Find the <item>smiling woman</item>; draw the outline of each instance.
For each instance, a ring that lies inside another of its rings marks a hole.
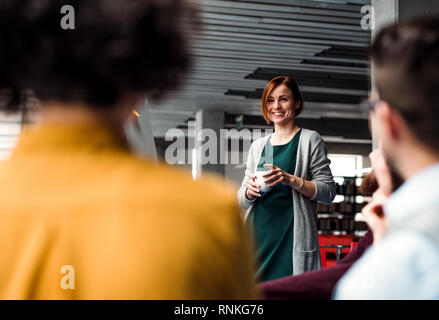
[[[293,100],[294,102],[294,116],[298,116],[303,110],[304,102],[297,84],[293,78],[280,76],[273,79],[269,82],[263,92],[262,99],[262,111],[264,118],[268,124],[272,121],[278,120],[279,115],[275,116],[274,111],[278,112],[282,111],[283,115],[287,111],[293,111],[289,106]],[[279,105],[274,103],[279,100]],[[275,106],[279,106],[279,108],[272,108]]]
[[[266,122],[274,124],[274,134],[259,139],[253,142],[250,149],[245,176],[238,194],[238,200],[243,208],[248,209],[245,218],[251,230],[259,266],[256,276],[260,281],[273,280],[287,275],[296,274],[320,268],[321,264],[318,245],[318,235],[316,221],[316,202],[331,203],[335,196],[335,183],[329,165],[325,144],[317,132],[298,127],[294,119],[302,112],[304,104],[298,85],[294,79],[280,76],[273,79],[265,87],[262,98],[262,113]],[[256,171],[267,170],[263,177],[270,190],[262,193],[260,182],[256,180]]]

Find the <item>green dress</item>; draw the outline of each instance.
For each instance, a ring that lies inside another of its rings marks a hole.
[[[293,270],[292,260],[293,244],[293,213],[292,187],[280,183],[273,187],[266,193],[261,193],[261,197],[257,199],[251,212],[248,221],[256,253],[257,260],[259,266],[256,275],[257,281],[267,281],[283,277],[292,274]],[[273,164],[290,174],[294,174],[296,163],[297,153],[301,130],[286,144],[282,145],[272,146],[269,139],[268,139],[263,151],[260,162],[258,165],[258,170],[262,169],[266,158],[271,159],[267,152],[272,152]]]

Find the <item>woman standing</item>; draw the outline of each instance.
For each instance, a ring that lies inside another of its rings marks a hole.
[[[289,77],[280,76],[271,80],[265,88],[262,97],[262,113],[267,123],[274,122],[274,133],[253,142],[250,148],[245,176],[238,192],[238,199],[241,206],[247,210],[244,220],[248,223],[255,243],[259,266],[257,273],[258,280],[265,281],[276,279],[288,275],[301,273],[320,268],[321,264],[318,242],[316,207],[318,201],[330,204],[335,196],[335,183],[329,165],[325,144],[317,132],[301,128],[296,123],[295,118],[302,112],[304,103],[296,81]],[[271,188],[266,192],[261,192],[260,186],[256,181],[255,171],[267,170],[264,175],[265,183]]]

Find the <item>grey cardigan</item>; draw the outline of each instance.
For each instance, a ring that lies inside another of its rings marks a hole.
[[[293,223],[293,230],[294,234],[292,258],[293,262],[293,275],[321,268],[320,252],[319,248],[316,210],[317,202],[322,202],[328,204],[332,202],[336,194],[336,186],[329,166],[331,161],[327,158],[327,152],[326,147],[322,139],[318,133],[314,131],[306,129],[302,129],[298,148],[295,171],[294,175],[314,182],[316,186],[316,193],[313,199],[309,199],[292,188],[294,210]],[[265,145],[271,135],[255,140],[250,147],[245,174],[241,187],[238,191],[238,201],[241,207],[247,210],[244,217],[244,221],[246,221],[256,200],[251,201],[246,198],[245,191],[250,177],[255,171],[260,160]]]

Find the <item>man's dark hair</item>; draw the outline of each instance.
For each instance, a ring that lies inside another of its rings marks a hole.
[[[194,8],[183,0],[78,0],[71,1],[53,0],[0,0],[0,79],[1,107],[11,110],[16,109],[22,92],[31,89],[41,101],[58,101],[68,103],[79,103],[103,109],[112,107],[127,96],[149,94],[155,98],[165,91],[176,87],[182,74],[188,70],[189,62],[186,31],[195,26],[198,22]],[[75,11],[75,29],[64,30],[60,23],[64,15],[60,10],[65,5],[72,5]]]
[[[390,106],[399,112],[414,135],[419,141],[439,153],[439,17],[418,17],[404,22],[386,27],[378,33],[371,47],[371,55],[375,68],[375,81],[380,98],[388,102]]]

